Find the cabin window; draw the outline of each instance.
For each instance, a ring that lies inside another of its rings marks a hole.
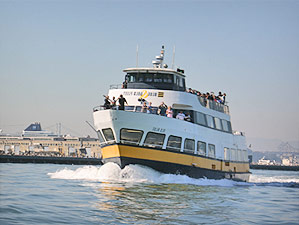
[[[162,148],[163,146],[164,141],[165,137],[165,134],[156,133],[152,132],[148,132],[144,142],[144,146],[155,148]]]
[[[208,157],[216,158],[215,157],[215,145],[211,144],[208,144]]]
[[[215,121],[215,125],[216,129],[221,130],[222,130],[221,120],[220,119],[215,117],[214,119]]]
[[[125,111],[134,111],[135,106],[125,106]]]
[[[99,130],[98,129],[97,133],[100,143],[106,142],[105,141],[104,139],[103,136]]]
[[[181,147],[182,138],[180,137],[174,136],[170,135],[172,136],[169,136],[166,149],[170,150],[179,151],[180,151]]]
[[[224,160],[230,160],[230,152],[229,148],[224,148]]]
[[[184,152],[189,153],[190,153],[194,154],[195,146],[195,141],[192,139],[185,139],[184,148]]]
[[[228,132],[229,130],[228,125],[228,121],[224,120],[222,120],[222,126],[224,131]]]
[[[108,141],[114,141],[115,139],[113,132],[111,128],[105,128],[107,129],[102,129],[102,131],[107,142]]]
[[[143,131],[139,130],[130,129],[122,128],[120,131],[120,139],[121,143],[129,144],[133,145],[137,145],[139,144],[143,134]]]
[[[227,121],[228,126],[228,130],[231,134],[232,133],[232,129],[231,122],[229,121]]]
[[[204,142],[198,141],[197,144],[197,154],[200,155],[206,156],[206,143]]]
[[[242,150],[238,149],[237,152],[237,161],[243,161]]]
[[[204,114],[200,112],[196,112],[195,115],[196,113],[196,118],[195,122],[200,125],[207,126],[206,118],[205,114]]]
[[[206,115],[207,121],[207,123],[208,127],[213,128],[215,128],[214,120],[212,116],[208,115]]]
[[[236,153],[236,149],[231,149],[230,153],[231,151],[231,155],[229,156],[231,156],[231,160],[234,161],[238,160],[237,159]]]
[[[137,112],[141,112],[142,106],[136,106],[135,111]]]
[[[248,154],[247,150],[243,150],[243,161],[246,162],[248,161]]]

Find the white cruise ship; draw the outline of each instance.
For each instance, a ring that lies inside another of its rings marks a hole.
[[[93,112],[94,124],[101,142],[103,163],[114,162],[122,168],[129,164],[139,164],[147,166],[164,173],[183,174],[196,178],[222,179],[224,178],[242,181],[248,181],[250,176],[247,149],[245,137],[242,132],[233,132],[229,112],[229,106],[209,100],[186,91],[184,71],[179,69],[175,70],[167,68],[167,64],[163,64],[164,54],[164,47],[162,47],[161,53],[153,62],[153,68],[130,68],[122,70],[126,73],[123,85],[111,85],[108,95],[110,99],[123,95],[127,102],[123,111],[117,106],[109,107],[99,106],[94,108]],[[173,118],[161,115],[158,108],[162,102],[171,107],[173,112]],[[191,121],[176,119],[177,114],[182,111],[186,115],[191,115]],[[142,106],[144,103],[153,105],[151,111],[143,110]]]

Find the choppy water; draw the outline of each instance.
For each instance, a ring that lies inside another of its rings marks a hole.
[[[0,224],[136,224],[299,224],[299,172],[254,170],[249,183],[236,182],[227,180],[192,179],[186,176],[162,174],[151,169],[136,165],[130,165],[122,170],[116,165],[111,163],[103,166],[82,166],[42,164],[0,164]]]

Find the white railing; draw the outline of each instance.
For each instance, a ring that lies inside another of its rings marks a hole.
[[[198,99],[201,105],[207,108],[221,112],[227,114],[229,114],[229,107],[226,105],[215,101],[209,100],[200,96],[198,96]]]

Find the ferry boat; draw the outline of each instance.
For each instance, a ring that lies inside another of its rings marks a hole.
[[[250,174],[246,141],[244,133],[232,131],[231,122],[228,105],[209,100],[186,91],[186,76],[183,69],[171,69],[163,63],[165,51],[162,46],[161,54],[155,57],[152,68],[127,68],[122,71],[126,73],[123,85],[111,85],[109,91],[107,99],[117,98],[122,95],[127,101],[123,111],[116,106],[110,107],[98,106],[93,109],[94,126],[99,138],[101,146],[103,163],[114,162],[122,168],[130,164],[138,164],[150,167],[163,173],[184,174],[193,178],[230,179],[241,181],[248,181]],[[163,103],[173,109],[173,118],[159,114],[159,106]],[[175,118],[179,112],[190,115],[191,120],[187,121]],[[142,107],[144,103],[152,105],[152,111],[143,112]]]

